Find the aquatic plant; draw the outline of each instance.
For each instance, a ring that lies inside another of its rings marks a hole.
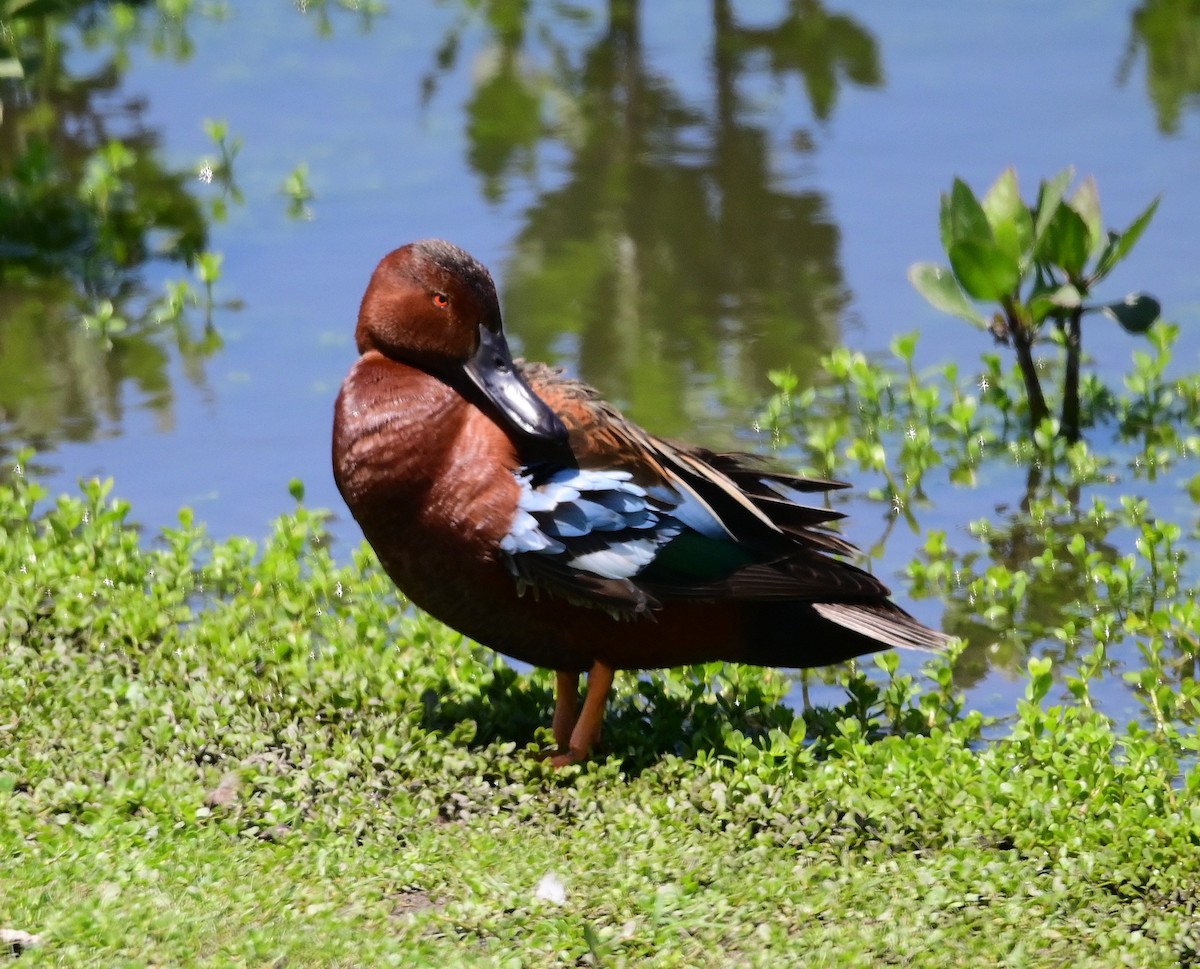
[[[1065,360],[1058,433],[1074,441],[1080,434],[1080,368],[1082,357],[1082,319],[1091,312],[1113,318],[1127,333],[1144,334],[1160,316],[1159,302],[1140,291],[1107,303],[1089,303],[1093,289],[1128,255],[1157,211],[1157,198],[1123,231],[1105,230],[1096,182],[1085,178],[1069,198],[1065,195],[1074,174],[1070,168],[1041,183],[1036,202],[1031,206],[1021,199],[1015,170],[1009,167],[979,200],[964,181],[955,178],[951,192],[942,196],[940,211],[941,240],[950,264],[916,263],[908,273],[914,287],[936,308],[955,315],[992,334],[998,342],[1012,346],[1025,384],[1030,431],[1051,416],[1032,351],[1052,323],[1050,336],[1064,348]],[[971,301],[998,304],[999,310],[989,320]]]

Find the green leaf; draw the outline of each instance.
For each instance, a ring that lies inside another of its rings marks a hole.
[[[4,78],[19,79],[24,77],[24,71],[19,60],[15,58],[0,58],[0,78]]]
[[[981,329],[987,329],[988,325],[987,321],[972,304],[952,271],[947,267],[931,263],[918,263],[911,266],[908,272],[908,278],[916,290],[936,309],[964,319]]]
[[[1083,181],[1069,202],[1070,207],[1080,216],[1088,230],[1089,236],[1089,256],[1097,255],[1105,245],[1106,241],[1098,190],[1094,177],[1089,175]]]
[[[214,283],[220,278],[223,253],[211,251],[203,251],[197,257],[196,271],[199,278],[206,284]]]
[[[1034,222],[1033,243],[1035,250],[1060,204],[1066,189],[1074,173],[1074,168],[1068,167],[1053,178],[1042,182],[1039,188],[1039,194]]]
[[[914,356],[919,334],[914,331],[909,333],[898,335],[891,341],[890,348],[893,354],[906,363],[911,364]]]
[[[1057,309],[1073,309],[1081,305],[1082,299],[1080,292],[1075,286],[1068,283],[1054,289],[1044,290],[1036,292],[1029,297],[1028,304],[1032,319],[1037,323],[1041,323],[1050,313]]]
[[[1028,265],[1033,232],[1033,221],[1030,211],[1021,198],[1015,169],[1009,166],[989,189],[982,202],[982,207],[998,247],[1020,265]]]
[[[229,130],[227,119],[219,119],[205,118],[202,123],[205,131],[212,140],[219,142],[227,137]]]
[[[1132,293],[1123,300],[1089,308],[1098,310],[1117,322],[1129,333],[1144,334],[1161,315],[1161,305],[1155,298],[1143,293]]]
[[[942,246],[948,253],[952,245],[962,241],[992,241],[992,230],[982,207],[969,186],[961,179],[955,178],[950,196],[942,194],[940,217]]]
[[[1090,236],[1088,227],[1079,213],[1068,205],[1060,203],[1035,248],[1035,257],[1039,262],[1048,263],[1063,269],[1072,280],[1079,277],[1087,261],[1090,249]]]
[[[1161,196],[1154,199],[1150,204],[1123,233],[1109,233],[1109,242],[1098,262],[1094,275],[1094,281],[1107,276],[1116,265],[1132,250],[1157,210]]]
[[[1058,307],[1069,309],[1075,308],[1081,305],[1082,299],[1080,292],[1076,287],[1070,284],[1065,284],[1049,295],[1049,299],[1052,304]]]
[[[1050,658],[1031,657],[1028,661],[1028,669],[1030,680],[1026,689],[1026,697],[1031,703],[1036,704],[1040,703],[1048,693],[1053,683],[1052,670],[1053,663]]]
[[[1196,473],[1188,482],[1185,487],[1193,502],[1200,504],[1200,473]]]
[[[1000,250],[995,241],[990,239],[985,241],[973,240],[964,240],[954,243],[948,251],[951,265],[964,290],[976,300],[995,301],[1012,294],[1020,282],[1020,272],[1016,261]]]

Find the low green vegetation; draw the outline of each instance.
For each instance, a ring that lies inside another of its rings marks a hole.
[[[1090,376],[1081,385],[1082,422],[1088,438],[1068,443],[1049,418],[1030,436],[1024,429],[1029,413],[1019,371],[1004,368],[998,354],[985,354],[978,372],[963,375],[955,364],[927,374],[915,369],[916,335],[899,336],[892,344],[897,367],[883,367],[843,348],[826,358],[827,382],[801,389],[789,373],[772,374],[778,388],[761,421],[779,447],[791,450],[812,473],[852,481],[889,510],[887,528],[872,553],[880,553],[897,526],[922,537],[922,554],[908,568],[910,594],[935,596],[946,603],[945,628],[970,644],[956,665],[957,682],[967,686],[993,668],[1020,670],[1031,655],[1051,656],[1062,669],[1080,664],[1113,674],[1129,664],[1118,657],[1137,654],[1145,666],[1127,676],[1152,720],[1161,718],[1144,685],[1154,683],[1165,711],[1195,688],[1200,608],[1196,601],[1196,507],[1200,497],[1200,374],[1171,377],[1177,325],[1159,323],[1149,333],[1119,391]],[[989,515],[987,505],[973,502],[967,514],[938,510],[961,500],[962,488],[985,488],[1006,497],[1008,506]]]
[[[1018,473],[1028,498],[1015,513],[973,524],[974,547],[956,550],[960,537],[930,529],[900,598],[932,594],[947,601],[946,624],[972,644],[912,677],[892,653],[827,674],[845,687],[841,704],[795,711],[783,702],[794,682],[779,671],[714,665],[620,679],[603,756],[557,772],[540,760],[552,703],[548,673],[519,674],[489,652],[404,607],[365,549],[346,564],[331,556],[322,514],[297,501],[264,542],[210,540],[185,509],[176,527],[151,540],[101,482],[52,502],[20,466],[0,486],[0,565],[8,586],[0,618],[0,927],[39,935],[20,965],[853,965],[1192,966],[1200,952],[1200,798],[1195,580],[1186,549],[1196,533],[1194,506],[1177,522],[1130,496],[1158,472],[1181,480],[1200,452],[1194,429],[1200,380],[1166,378],[1173,328],[1163,327],[1119,394],[1086,384],[1090,426],[1106,446],[1012,433],[1020,379],[988,357],[981,375],[915,372],[913,337],[897,340],[894,367],[839,350],[826,360],[827,385],[799,393],[784,374],[763,422],[814,471],[852,475],[899,524],[930,513],[925,488],[971,486],[982,476]],[[1027,677],[1024,698],[997,720],[966,707],[959,687],[979,648]],[[1106,714],[1098,688],[1124,671],[1141,712],[1128,723]]]

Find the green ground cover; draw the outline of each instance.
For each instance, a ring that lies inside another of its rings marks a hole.
[[[1103,528],[1057,549],[1059,565],[1076,557],[1098,580],[1053,634],[1077,644],[1068,670],[1029,657],[1025,700],[999,722],[964,708],[946,659],[914,679],[889,654],[835,674],[847,691],[842,706],[794,712],[781,703],[792,682],[778,671],[710,666],[620,679],[600,759],[556,772],[538,759],[552,702],[548,674],[519,675],[489,653],[422,616],[409,613],[364,550],[342,565],[329,555],[322,514],[297,501],[264,542],[211,540],[184,510],[178,527],[151,538],[131,524],[129,507],[96,481],[52,502],[21,467],[0,485],[0,638],[0,927],[39,935],[20,965],[848,965],[1193,966],[1200,951],[1200,826],[1194,612],[1177,526],[1122,502]],[[944,536],[935,534],[910,572],[914,588],[979,597],[976,620],[1019,639],[1033,619],[1020,606],[1053,578],[1044,555],[1025,572],[982,564],[953,584]],[[1091,703],[1091,684],[1107,670],[1106,650],[1136,639],[1145,663],[1129,676],[1146,710],[1133,724],[1114,723]],[[948,440],[974,447],[985,408],[938,408],[949,424],[909,447],[909,466],[959,468]],[[902,416],[937,380],[872,392],[880,374],[853,358],[834,356],[827,366],[848,371],[829,394],[853,392]],[[1104,463],[1080,444],[1064,449],[1042,442],[1067,491]],[[870,468],[875,444],[845,425],[848,443],[836,450]],[[1031,528],[1054,529],[1054,488],[1031,501]],[[854,407],[886,452],[890,425]],[[1095,553],[1125,533],[1140,554]],[[989,416],[986,454],[1010,454]],[[777,428],[794,402],[784,392],[771,409]],[[891,471],[886,480],[919,484],[921,475]],[[819,458],[823,436],[815,429],[807,447]],[[1172,460],[1192,454],[1185,432]],[[1064,683],[1070,706],[1051,705]],[[810,421],[822,401],[804,398]]]

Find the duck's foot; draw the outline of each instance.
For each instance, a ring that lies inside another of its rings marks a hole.
[[[531,754],[532,758],[539,761],[549,761],[553,767],[557,768],[585,762],[597,753],[598,746],[590,749],[574,749],[567,745],[557,745],[551,748],[536,752]]]
[[[544,750],[531,754],[534,759],[540,761],[550,761],[552,766],[560,767],[570,763],[578,763],[586,759],[586,755],[581,755],[576,752],[572,752],[569,748],[556,745],[552,748]]]
[[[614,679],[614,669],[598,661],[593,664],[587,675],[587,694],[580,711],[578,674],[560,671],[556,675],[556,702],[553,724],[557,750],[546,754],[556,768],[585,761],[599,744],[605,706]]]
[[[561,768],[573,764],[582,763],[588,759],[588,752],[567,749],[567,750],[551,754],[550,759],[551,765],[556,768]]]

